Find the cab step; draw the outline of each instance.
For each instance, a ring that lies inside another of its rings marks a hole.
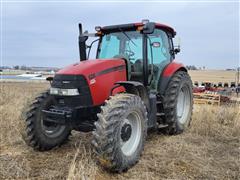
[[[162,101],[156,101],[156,104],[162,104]]]
[[[157,112],[156,115],[156,116],[160,117],[165,116],[165,113],[161,113]]]
[[[157,128],[162,129],[168,127],[168,124],[161,124],[157,126],[159,127]]]

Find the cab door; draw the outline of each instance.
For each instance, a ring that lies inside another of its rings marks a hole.
[[[150,89],[155,90],[157,90],[158,82],[160,78],[160,76],[164,68],[165,67],[170,63],[173,58],[171,54],[172,50],[172,46],[171,39],[167,34],[165,31],[159,29],[155,29],[153,34],[148,35],[148,59],[150,75],[149,78]]]

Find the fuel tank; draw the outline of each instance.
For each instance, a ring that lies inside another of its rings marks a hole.
[[[85,80],[89,88],[84,88],[87,89],[83,91],[91,90],[90,91],[92,105],[95,106],[103,104],[106,99],[110,96],[111,90],[113,87],[115,82],[120,81],[126,81],[127,79],[127,74],[125,61],[122,59],[96,59],[94,60],[89,60],[78,62],[80,63],[73,64],[64,68],[57,72],[58,73],[54,76],[56,77],[65,76],[65,77],[69,75],[69,77],[71,76],[75,77],[79,76],[84,77]],[[76,86],[81,86],[81,84],[77,85],[78,81],[76,81]],[[80,80],[79,83],[81,83]],[[119,91],[121,90],[120,88]]]

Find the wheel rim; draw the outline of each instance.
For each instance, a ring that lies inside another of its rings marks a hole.
[[[51,138],[55,138],[59,136],[64,132],[66,127],[65,125],[61,125],[53,122],[46,121],[46,119],[44,119],[48,117],[45,117],[44,117],[42,113],[41,116],[41,126],[43,133],[47,136]],[[46,110],[48,110],[55,104],[57,103],[52,99],[48,99],[46,103],[44,109]]]
[[[44,120],[43,116],[41,119],[41,123],[42,129],[44,133],[46,136],[54,138],[60,136],[64,130],[65,128],[65,126],[64,125],[60,125],[55,123],[49,122]]]
[[[188,87],[184,86],[180,89],[180,90],[177,100],[177,115],[178,123],[179,121],[182,125],[183,124],[187,121],[190,110],[190,91]]]
[[[140,142],[142,131],[142,127],[141,120],[137,112],[136,111],[132,111],[123,122],[121,126],[121,149],[124,155],[125,154],[127,156],[131,156],[136,150],[137,149]],[[127,133],[125,135],[125,137],[123,133]]]

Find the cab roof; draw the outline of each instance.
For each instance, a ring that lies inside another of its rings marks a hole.
[[[125,24],[114,25],[106,26],[101,27],[101,31],[108,33],[113,32],[118,32],[119,30],[120,29],[125,31],[130,30],[128,31],[132,30],[136,30],[139,26],[140,27],[145,25],[141,22],[137,23],[133,23]],[[155,28],[160,29],[166,32],[171,34],[171,35],[173,38],[176,34],[175,30],[171,27],[167,25],[159,23],[155,23],[154,21],[155,27]]]

